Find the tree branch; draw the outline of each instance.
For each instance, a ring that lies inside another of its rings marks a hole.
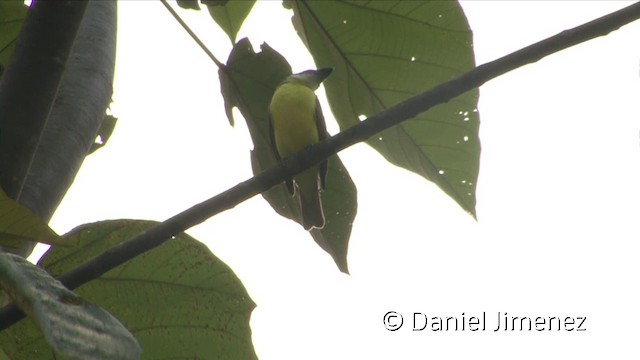
[[[640,18],[640,3],[636,3],[621,10],[554,36],[494,61],[480,66],[460,76],[372,116],[359,124],[289,158],[279,165],[265,171],[177,215],[81,265],[73,270],[62,275],[59,279],[70,289],[83,285],[140,254],[160,245],[173,236],[182,232],[191,227],[260,193],[265,191],[309,167],[350,146],[429,109],[438,104],[446,102],[498,76],[527,64],[535,62],[546,56],[593,38],[605,35],[631,22]],[[4,329],[19,320],[23,316],[13,304],[0,310],[0,329]]]
[[[52,213],[57,203],[50,209],[45,209],[51,202],[32,203],[26,204],[22,201],[24,186],[30,174],[34,175],[32,166],[57,93],[64,69],[88,1],[48,1],[36,0],[28,12],[14,50],[0,84],[0,185],[8,196],[29,208],[35,214]],[[34,243],[26,241],[24,247],[18,250],[5,249],[25,256],[33,250]]]
[[[48,1],[36,0],[29,10],[15,48],[0,85],[0,183],[9,197],[18,201],[21,193],[43,130],[54,102],[65,65],[86,7],[88,1]]]
[[[44,129],[20,197],[20,203],[31,210],[44,221],[48,222],[69,188],[94,141],[105,116],[105,111],[111,101],[116,51],[116,20],[117,6],[115,1],[93,1],[88,3],[61,80],[56,99]]]

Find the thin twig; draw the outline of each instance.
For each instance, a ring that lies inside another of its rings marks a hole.
[[[199,38],[189,27],[181,18],[173,8],[168,4],[166,0],[160,0],[161,2],[167,9],[175,19],[192,38],[202,49],[219,68],[223,68],[224,64],[217,60],[217,59]]]
[[[334,154],[358,142],[363,141],[376,134],[435,106],[480,86],[491,79],[529,63],[533,63],[551,54],[596,37],[605,35],[631,22],[640,18],[640,3],[636,3],[625,8],[527,47],[489,63],[480,66],[462,75],[370,117],[366,120],[287,159],[280,164],[261,173],[179,214],[94,258],[70,271],[58,278],[70,289],[78,287],[137,256],[160,245],[170,238],[207,219],[277,185],[286,179],[316,164]],[[4,329],[24,317],[13,304],[0,309],[0,329]]]

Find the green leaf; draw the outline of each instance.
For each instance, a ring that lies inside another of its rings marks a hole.
[[[312,54],[318,67],[335,67],[334,72],[324,83],[332,110],[342,130],[358,124],[360,115],[368,117],[465,72],[475,67],[471,31],[460,5],[453,1],[287,1],[285,5],[294,10],[294,26]],[[479,136],[478,91],[474,90],[390,129],[367,142],[392,163],[414,172],[435,183],[464,209],[475,216],[475,191],[479,168],[480,146]]]
[[[76,293],[89,301],[106,309],[120,320],[136,337],[142,346],[144,359],[196,358],[201,359],[257,359],[251,341],[249,322],[251,312],[255,306],[241,282],[227,265],[213,255],[208,248],[188,235],[183,234],[144,254],[114,269],[95,280],[76,289]],[[150,228],[154,223],[148,221],[116,220],[83,225],[64,236],[79,243],[79,247],[50,250],[41,261],[41,265],[54,275],[58,275],[134,236]],[[40,336],[29,327],[29,322],[22,321],[0,334],[1,346],[7,351],[11,347],[10,354],[17,354],[12,359],[26,359],[32,351],[46,352],[46,348]]]
[[[0,246],[16,249],[22,248],[25,240],[46,243],[52,245],[60,245],[65,246],[70,244],[60,237],[43,221],[32,213],[26,208],[11,199],[0,188]]]
[[[6,67],[13,50],[17,38],[22,26],[28,8],[25,6],[23,1],[19,0],[15,0],[13,1],[0,1],[0,67]],[[0,71],[0,76],[2,72]]]
[[[274,91],[278,84],[291,73],[291,68],[282,56],[266,44],[261,45],[261,52],[256,55],[248,39],[242,39],[235,46],[227,62],[227,66],[219,71],[225,107],[229,121],[233,124],[232,107],[238,107],[246,121],[254,146],[251,157],[254,175],[277,164],[269,142],[268,127],[268,107]],[[321,195],[326,221],[325,227],[321,230],[314,229],[311,234],[315,241],[330,254],[341,271],[348,272],[347,259],[348,242],[353,222],[357,211],[356,188],[347,171],[337,155],[329,159],[326,189]],[[291,197],[284,183],[265,192],[263,196],[280,215],[301,223],[301,218],[297,202]]]
[[[225,32],[229,37],[232,43],[235,43],[237,35],[244,21],[254,6],[255,0],[231,1],[209,0],[203,0],[202,3],[206,5],[210,14],[214,20]]]
[[[7,253],[0,253],[0,285],[10,296],[33,322],[24,321],[31,327],[30,333],[38,335],[43,343],[45,338],[54,351],[68,359],[83,360],[87,359],[114,360],[139,359],[141,350],[135,338],[123,327],[121,323],[105,310],[84,301],[40,268],[28,262],[22,257]],[[11,334],[2,333],[2,348],[8,352],[12,359],[25,359],[42,358],[43,352],[37,353],[43,347],[30,343],[23,353],[14,353],[14,345],[19,342],[15,338],[8,342],[7,337],[11,339]],[[34,323],[38,325],[41,332],[37,331]]]

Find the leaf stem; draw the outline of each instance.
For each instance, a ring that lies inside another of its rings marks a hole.
[[[182,19],[176,11],[168,4],[166,0],[161,0],[161,2],[167,9],[175,19],[191,37],[201,48],[218,67],[219,68],[223,68],[226,66],[217,59],[212,53],[193,31],[189,27]]]

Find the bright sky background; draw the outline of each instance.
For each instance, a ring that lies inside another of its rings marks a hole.
[[[253,341],[260,359],[441,359],[638,358],[638,303],[640,188],[640,118],[637,111],[640,92],[640,22],[603,37],[580,45],[491,81],[480,89],[482,158],[478,189],[477,223],[434,185],[413,174],[393,166],[366,145],[358,145],[339,153],[358,187],[359,208],[349,247],[350,277],[339,272],[330,257],[320,249],[302,227],[275,214],[261,197],[256,197],[188,231],[234,269],[258,306],[252,316]],[[170,16],[159,2],[120,1],[118,54],[113,111],[120,120],[108,145],[87,159],[51,224],[61,234],[83,223],[117,218],[165,219],[250,177],[249,136],[238,112],[235,129],[230,127],[224,114],[216,67]],[[477,64],[484,63],[559,32],[608,13],[629,4],[610,1],[566,2],[472,2],[462,3],[474,33]],[[433,316],[487,315],[488,328],[494,326],[497,311],[517,316],[586,316],[587,332],[454,332],[410,331],[413,311]],[[264,40],[288,58],[296,72],[315,67],[290,24],[290,15],[277,1],[258,2],[239,37],[249,36],[256,50]],[[232,45],[206,12],[179,11],[219,60],[225,61]],[[383,315],[393,309],[405,316],[404,328],[392,333],[383,328]],[[338,129],[324,104],[330,133]]]

